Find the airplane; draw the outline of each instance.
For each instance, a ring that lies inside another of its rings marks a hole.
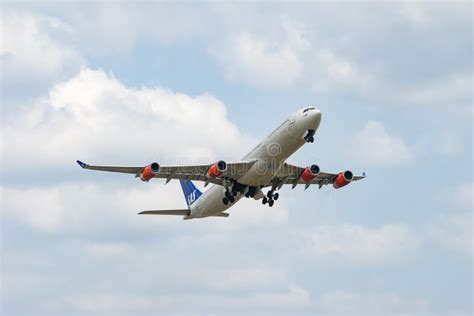
[[[272,207],[279,197],[278,190],[285,185],[291,185],[293,190],[297,185],[305,185],[305,190],[312,185],[316,185],[320,188],[330,184],[336,189],[342,188],[351,182],[364,179],[365,173],[360,176],[354,176],[352,172],[348,170],[337,173],[321,172],[319,166],[315,164],[305,167],[296,166],[286,163],[287,159],[305,144],[314,142],[314,137],[321,121],[321,112],[314,107],[306,107],[292,114],[269,135],[246,155],[241,161],[231,162],[220,160],[214,163],[201,165],[188,165],[162,166],[156,162],[143,166],[132,167],[114,166],[99,166],[89,165],[78,160],[77,163],[84,169],[131,174],[143,181],[147,182],[154,178],[166,179],[166,184],[175,179],[179,180],[188,208],[168,210],[149,210],[138,213],[140,215],[179,215],[186,219],[190,219],[210,217],[228,217],[229,213],[225,212],[242,198],[252,198]],[[205,192],[201,192],[191,181],[203,181],[205,187],[212,184]],[[267,187],[268,191],[263,193]]]

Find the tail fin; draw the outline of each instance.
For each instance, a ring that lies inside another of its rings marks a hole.
[[[181,185],[186,202],[189,208],[202,194],[202,192],[198,189],[195,186],[191,181],[179,180]]]

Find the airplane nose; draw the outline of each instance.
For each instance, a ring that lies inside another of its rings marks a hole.
[[[321,112],[317,109],[310,112],[308,119],[310,120],[310,124],[315,127],[317,128],[319,125],[321,121]]]

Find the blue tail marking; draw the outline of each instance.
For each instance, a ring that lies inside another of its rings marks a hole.
[[[191,181],[186,182],[185,180],[179,180],[181,185],[186,202],[189,208],[202,194],[202,192],[198,189],[195,186]]]

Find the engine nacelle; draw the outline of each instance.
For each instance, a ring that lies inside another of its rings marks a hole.
[[[141,180],[147,182],[158,174],[160,167],[158,163],[154,162],[144,168],[143,169],[141,172],[140,177]]]
[[[300,177],[304,182],[309,182],[311,181],[319,174],[320,170],[319,166],[315,165],[311,165],[311,166],[305,168]]]
[[[211,165],[207,172],[207,176],[211,178],[216,178],[222,176],[223,174],[227,169],[227,165],[225,161],[221,160]]]
[[[348,184],[352,181],[353,177],[353,173],[350,171],[346,171],[338,174],[334,181],[333,186],[336,189],[340,188],[347,185]]]

